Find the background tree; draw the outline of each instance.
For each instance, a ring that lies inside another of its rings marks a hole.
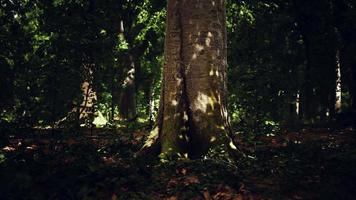
[[[343,97],[347,102],[347,106],[344,106],[343,109],[350,110],[350,104],[351,108],[352,115],[348,117],[353,117],[353,124],[356,125],[356,111],[355,107],[356,103],[356,91],[355,87],[356,67],[356,62],[355,55],[356,48],[356,44],[355,39],[352,35],[356,34],[356,30],[355,7],[356,3],[353,1],[333,1],[334,10],[335,24],[339,32],[342,45],[340,51],[340,63],[342,67],[341,73],[342,79],[342,85]]]

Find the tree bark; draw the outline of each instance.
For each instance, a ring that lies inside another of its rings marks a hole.
[[[236,148],[233,144],[229,145],[229,128],[226,105],[227,55],[226,28],[226,17],[224,0],[193,0],[189,1],[181,0],[168,0],[168,10],[166,22],[165,55],[165,61],[163,69],[163,79],[159,112],[157,122],[157,128],[152,132],[159,135],[155,138],[159,140],[161,156],[168,157],[176,155],[184,157],[197,158],[204,156],[214,147],[221,146]]]
[[[135,85],[135,63],[133,58],[130,54],[127,61],[125,62],[127,66],[129,66],[126,73],[126,77],[122,85],[122,90],[120,100],[120,110],[119,108],[120,114],[120,118],[129,121],[135,119],[136,115],[136,101],[135,94],[136,90]]]

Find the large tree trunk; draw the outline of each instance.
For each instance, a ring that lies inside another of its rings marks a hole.
[[[206,155],[211,147],[223,146],[228,147],[229,137],[229,129],[226,106],[226,83],[227,53],[226,30],[226,17],[224,0],[193,0],[189,1],[179,0],[168,0],[168,12],[166,24],[165,55],[165,61],[163,71],[163,78],[161,98],[157,127],[153,132],[159,135],[161,157],[169,157],[175,155],[193,158],[197,158]],[[231,143],[230,147],[235,148]]]

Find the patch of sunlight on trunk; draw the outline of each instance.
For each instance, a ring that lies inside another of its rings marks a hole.
[[[211,136],[210,142],[213,142],[217,140],[215,136],[213,136],[212,138]]]
[[[151,147],[158,138],[159,136],[159,129],[157,125],[150,133],[144,145],[143,144],[143,148]]]
[[[179,103],[175,100],[172,100],[171,102],[172,106],[177,106],[178,104]]]
[[[237,150],[237,147],[234,145],[232,141],[230,141],[229,145],[232,149]]]
[[[196,51],[199,52],[205,49],[204,48],[202,45],[196,44],[195,47]]]
[[[186,121],[188,120],[188,116],[186,111],[184,111],[183,116],[183,120],[187,120]]]
[[[213,38],[213,34],[209,31],[207,35],[207,38],[205,39],[205,43],[207,47],[210,47],[211,41],[212,36]]]
[[[205,43],[207,47],[210,47],[211,39],[210,38],[206,38]]]
[[[216,126],[216,128],[221,130],[225,130],[225,126],[223,125],[219,125],[221,126]]]
[[[203,111],[201,112],[206,113],[209,105],[210,107],[211,105],[212,110],[214,110],[214,105],[217,101],[215,97],[211,96],[209,96],[200,92],[199,92],[195,102],[194,103],[197,109]]]

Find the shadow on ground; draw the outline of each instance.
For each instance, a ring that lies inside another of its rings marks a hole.
[[[249,143],[243,146],[246,156],[240,160],[236,166],[217,160],[174,161],[167,163],[160,163],[155,159],[149,158],[142,160],[135,159],[134,154],[141,146],[145,132],[119,132],[108,130],[97,130],[76,135],[60,133],[55,137],[43,135],[39,137],[32,137],[39,133],[31,133],[31,137],[23,137],[27,133],[17,134],[22,137],[11,134],[3,140],[0,155],[0,199],[324,199],[353,199],[356,194],[356,140],[355,133],[347,130],[340,130],[333,132],[327,129],[321,130],[306,130],[293,133],[286,133],[279,136],[257,138],[253,143]]]

